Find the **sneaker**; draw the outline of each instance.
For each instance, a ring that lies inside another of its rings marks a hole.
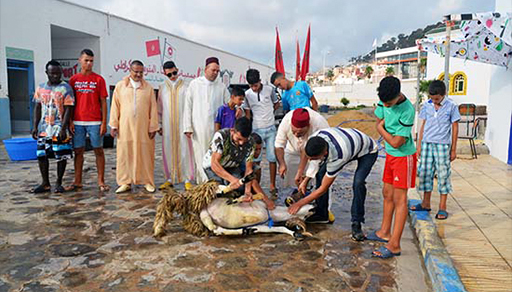
[[[331,224],[335,221],[335,217],[333,213],[330,211],[329,210],[328,215],[324,216],[318,214],[314,214],[306,219],[305,221],[308,223],[321,224]]]
[[[362,231],[361,223],[356,221],[354,221],[351,226],[352,230],[352,236],[351,236],[354,241],[364,241],[366,238],[363,232]]]

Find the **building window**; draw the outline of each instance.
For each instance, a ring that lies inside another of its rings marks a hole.
[[[450,94],[453,95],[466,95],[467,81],[467,77],[465,76],[467,75],[462,72],[458,71],[453,74],[453,76],[450,81]]]
[[[466,95],[467,85],[467,77],[465,73],[460,71],[456,71],[453,75],[450,74],[449,78],[449,82],[448,95]],[[439,75],[437,79],[443,81],[444,81],[444,73],[439,74]]]

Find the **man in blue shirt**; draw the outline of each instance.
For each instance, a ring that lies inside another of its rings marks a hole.
[[[294,110],[300,108],[309,107],[316,111],[318,110],[318,103],[311,89],[308,84],[304,81],[293,81],[286,79],[282,73],[278,72],[274,72],[271,76],[271,84],[284,91],[282,98],[283,109],[285,112]]]

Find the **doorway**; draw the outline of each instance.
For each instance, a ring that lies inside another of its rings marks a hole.
[[[8,86],[10,110],[11,128],[11,132],[13,135],[20,134],[29,134],[32,129],[33,123],[33,110],[34,106],[33,101],[33,97],[35,89],[34,80],[33,62],[13,60],[7,59]]]

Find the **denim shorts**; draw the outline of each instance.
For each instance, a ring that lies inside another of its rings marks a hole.
[[[88,135],[90,139],[92,148],[103,148],[103,136],[100,135],[100,125],[89,125],[85,126],[81,125],[74,125],[75,132],[73,138],[74,148],[84,148],[86,145],[86,136]]]
[[[275,141],[277,132],[275,126],[273,125],[271,126],[266,128],[254,129],[253,132],[257,133],[262,139],[265,147],[266,149],[266,157],[267,161],[271,163],[276,162],[275,149]],[[262,158],[262,155],[258,156],[260,157],[254,159],[254,162],[260,162]]]

